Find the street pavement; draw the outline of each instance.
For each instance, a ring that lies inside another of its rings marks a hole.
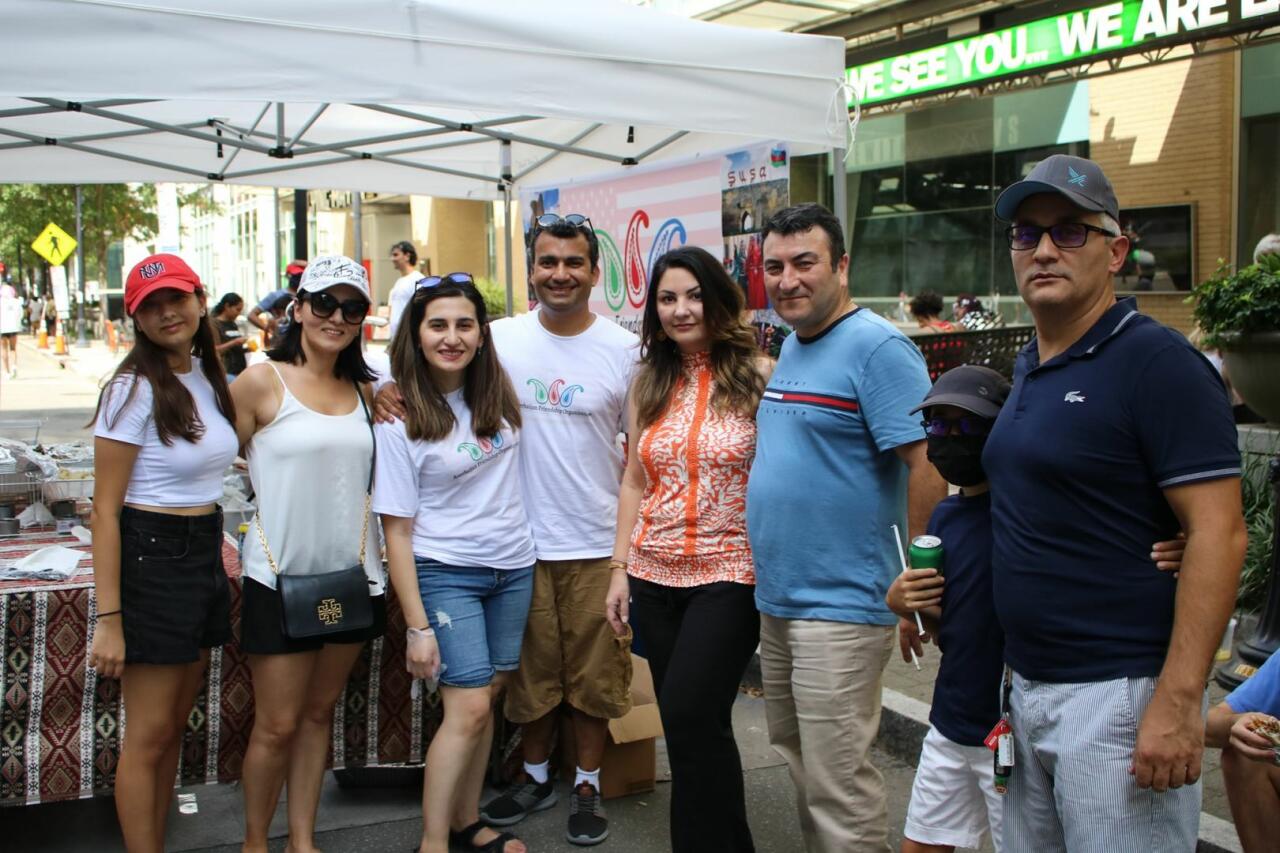
[[[420,787],[341,789],[329,775],[326,781],[319,810],[317,845],[328,853],[405,853],[415,848],[421,833]],[[735,729],[743,759],[749,820],[759,853],[797,853],[803,849],[789,774],[767,742],[763,698],[741,693],[735,707]],[[0,810],[4,841],[0,847],[26,853],[115,853],[122,850],[111,799],[98,799]],[[165,850],[175,853],[239,853],[243,824],[242,796],[239,784],[183,788],[180,793],[195,793],[199,812],[187,816],[172,808]],[[669,850],[668,831],[670,788],[665,750],[660,739],[658,752],[659,782],[654,792],[606,801],[611,836],[598,848],[604,853],[658,853]],[[570,785],[561,781],[559,805],[522,821],[514,830],[533,852],[579,850],[564,839]],[[878,746],[872,760],[885,776],[891,844],[897,850],[915,768]],[[286,826],[283,801],[272,826],[272,853],[283,851]]]

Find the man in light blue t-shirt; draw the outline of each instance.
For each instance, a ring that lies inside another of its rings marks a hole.
[[[1280,833],[1280,743],[1265,733],[1280,727],[1280,653],[1273,653],[1266,663],[1209,712],[1205,730],[1205,746],[1222,748],[1222,772],[1233,819],[1245,852],[1273,850]]]
[[[888,850],[886,809],[882,778],[867,757],[879,723],[882,672],[890,654],[896,618],[883,599],[899,568],[891,524],[910,536],[923,533],[934,506],[946,495],[946,485],[926,459],[924,430],[912,412],[931,387],[925,363],[918,349],[894,326],[850,300],[847,282],[849,261],[839,221],[821,205],[804,204],[778,212],[763,227],[765,287],[774,309],[796,331],[785,343],[759,408],[757,450],[748,485],[747,524],[757,570],[757,604],[761,612],[761,658],[770,742],[787,761],[797,790],[801,825],[808,851]]]

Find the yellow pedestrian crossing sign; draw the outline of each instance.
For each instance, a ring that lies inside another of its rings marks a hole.
[[[77,241],[51,221],[31,245],[34,251],[55,266],[63,264],[72,254],[77,245]]]

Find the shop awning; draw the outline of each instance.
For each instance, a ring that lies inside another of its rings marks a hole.
[[[0,53],[0,182],[213,181],[260,186],[319,187],[483,199],[502,198],[502,180],[539,183],[763,139],[789,140],[795,154],[845,148],[848,129],[843,80],[844,43],[841,39],[724,27],[603,0],[135,0],[0,0],[6,47]]]

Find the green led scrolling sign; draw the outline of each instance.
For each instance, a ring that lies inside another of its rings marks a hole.
[[[1280,26],[1280,0],[1126,0],[1055,16],[1000,30],[959,39],[937,46],[848,68],[845,75],[865,106],[963,86],[1005,75],[1062,65],[1098,55],[1136,49],[1151,44],[1177,42],[1242,25]]]

